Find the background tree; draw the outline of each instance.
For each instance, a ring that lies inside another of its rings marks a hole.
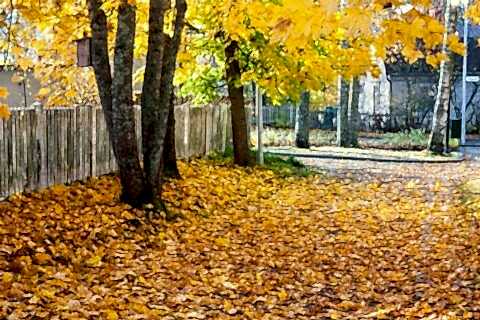
[[[358,147],[358,132],[360,120],[359,107],[359,100],[361,88],[358,76],[349,81],[341,80],[340,88],[339,106],[337,118],[337,146],[342,147]]]
[[[192,57],[215,56],[219,68],[224,68],[229,62],[238,61],[238,68],[228,68],[240,70],[228,84],[238,86],[255,81],[275,104],[287,99],[298,101],[303,90],[314,92],[335,83],[340,75],[345,79],[357,79],[352,85],[348,84],[343,92],[341,103],[347,115],[347,123],[339,129],[346,130],[341,145],[352,146],[357,144],[353,128],[358,125],[358,78],[369,73],[373,75],[379,74],[378,59],[384,60],[391,51],[401,53],[411,63],[426,57],[429,64],[438,65],[442,55],[435,50],[442,44],[443,27],[439,21],[428,15],[429,1],[400,1],[393,3],[386,1],[374,1],[366,3],[361,1],[351,1],[339,12],[336,1],[321,2],[285,0],[280,4],[275,1],[252,2],[248,1],[216,1],[214,6],[209,0],[195,1],[195,7],[189,18],[198,38],[203,40],[188,43],[188,60],[195,61]],[[183,79],[187,79],[186,74],[196,74],[194,63],[184,62]],[[229,58],[217,51],[219,46],[230,48]],[[246,138],[246,126],[234,126],[242,130]],[[234,41],[235,55],[229,45]],[[202,80],[203,84],[215,82]],[[239,89],[228,92],[239,93]],[[209,77],[215,72],[208,72]],[[242,152],[247,153],[246,146]]]
[[[295,124],[295,146],[299,148],[309,148],[310,146],[309,140],[310,122],[310,93],[307,91],[303,92],[301,97],[301,101],[298,107]]]
[[[445,58],[441,61],[439,71],[439,79],[437,89],[437,93],[434,106],[432,129],[429,137],[428,148],[431,151],[437,153],[444,153],[448,152],[447,147],[449,137],[447,133],[448,117],[453,82],[454,56],[454,52],[448,48],[448,34],[455,31],[455,29],[457,18],[457,11],[455,7],[452,7],[450,0],[444,0],[442,4],[443,17],[445,25],[445,29],[441,51]]]

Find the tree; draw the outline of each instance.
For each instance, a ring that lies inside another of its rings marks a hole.
[[[173,8],[170,0],[113,0],[109,1],[89,0],[85,2],[69,1],[42,4],[36,1],[19,3],[13,2],[8,8],[10,14],[18,15],[19,19],[31,34],[39,33],[54,40],[47,42],[20,32],[11,36],[13,54],[22,69],[33,67],[47,86],[58,86],[65,97],[47,101],[53,104],[63,104],[68,102],[67,98],[75,96],[74,77],[69,71],[77,70],[77,77],[81,75],[76,67],[72,48],[74,40],[89,34],[91,35],[93,73],[117,163],[122,187],[121,199],[135,207],[150,203],[157,209],[165,209],[161,200],[161,187],[165,164],[171,170],[172,150],[175,142],[170,139],[174,130],[173,107],[173,80],[178,49],[180,45],[186,10],[186,0],[176,0]],[[146,57],[141,103],[142,111],[142,131],[143,165],[140,161],[140,148],[136,140],[133,108],[133,90],[134,56],[138,58]],[[173,24],[165,23],[165,17],[173,13]],[[86,72],[84,79],[91,79],[92,73]],[[24,48],[28,44],[33,49]],[[166,34],[171,31],[172,37]]]
[[[187,3],[183,0],[176,0],[176,13],[174,25],[174,33],[169,45],[163,32],[165,12],[169,3],[162,0],[151,0],[149,8],[149,26],[148,43],[142,99],[142,123],[143,171],[140,163],[138,148],[136,142],[132,103],[132,82],[135,29],[135,8],[129,3],[123,0],[118,8],[118,18],[115,47],[113,80],[110,76],[107,38],[108,34],[106,17],[99,0],[90,0],[89,5],[90,19],[92,32],[93,64],[101,99],[119,168],[119,173],[122,184],[122,200],[136,206],[151,202],[158,209],[165,209],[161,199],[161,191],[165,140],[173,90],[173,79],[178,48],[180,43]]]
[[[360,120],[359,109],[359,99],[361,88],[358,78],[354,78],[350,81],[341,80],[340,99],[339,107],[337,117],[337,146],[342,147],[358,147],[358,129]]]
[[[454,59],[453,52],[447,48],[448,40],[448,33],[452,32],[455,28],[457,15],[456,10],[452,8],[450,0],[443,0],[443,8],[445,28],[441,52],[445,57],[441,62],[439,70],[439,79],[437,89],[437,93],[435,101],[433,117],[432,128],[429,138],[428,147],[429,150],[436,153],[444,153],[448,152],[447,147],[449,138],[447,132],[448,113],[450,112],[450,105],[453,77],[453,57]]]
[[[228,88],[228,94],[231,105],[232,133],[233,135],[234,159],[234,163],[241,166],[248,166],[254,161],[251,156],[249,150],[249,141],[246,117],[245,102],[243,87],[240,83],[241,74],[240,63],[237,57],[239,48],[237,41],[230,41],[225,50],[226,66],[226,73]]]
[[[306,91],[302,93],[301,101],[297,110],[295,126],[295,146],[299,148],[309,148],[310,146],[309,140],[310,122],[310,112],[309,108],[310,102],[310,92]]]

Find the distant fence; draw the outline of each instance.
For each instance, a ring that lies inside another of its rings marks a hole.
[[[433,109],[412,110],[404,108],[390,114],[374,113],[360,113],[360,129],[366,131],[396,131],[414,128],[421,128],[430,129],[431,125]],[[295,106],[288,104],[278,106],[265,106],[263,109],[263,122],[265,126],[277,128],[294,128],[296,119],[297,109]],[[310,127],[313,129],[336,130],[337,107],[327,107],[319,110],[311,110],[309,113]],[[256,124],[256,118],[253,114],[253,123]]]
[[[74,108],[38,109],[13,110],[9,120],[0,120],[0,197],[27,190],[33,190],[55,184],[67,183],[116,171],[116,164],[110,143],[102,110],[94,107],[87,106]],[[216,150],[224,150],[231,140],[230,111],[227,105],[192,107],[187,104],[175,107],[176,131],[176,149],[178,158],[186,158],[205,155]],[[141,117],[140,110],[137,106],[135,110],[137,137],[141,143]]]

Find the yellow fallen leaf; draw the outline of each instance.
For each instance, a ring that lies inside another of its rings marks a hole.
[[[86,262],[87,265],[92,267],[96,267],[101,265],[102,261],[102,256],[97,255],[88,259]]]
[[[279,297],[281,301],[285,301],[288,297],[288,293],[283,289],[282,290],[278,292],[278,297]]]
[[[105,313],[107,320],[118,320],[119,318],[117,312],[114,310],[108,309],[110,310],[106,310]]]
[[[218,238],[216,239],[215,240],[215,244],[216,244],[220,246],[228,246],[230,243],[229,239],[223,238]]]
[[[13,281],[14,277],[13,273],[9,272],[4,272],[2,276],[2,281],[6,283],[9,283]]]

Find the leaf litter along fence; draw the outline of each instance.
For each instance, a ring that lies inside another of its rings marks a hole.
[[[83,107],[47,109],[37,108],[13,110],[9,120],[0,120],[0,199],[17,192],[34,190],[56,184],[62,184],[115,172],[116,165],[102,110],[98,107],[84,106]],[[231,141],[231,117],[229,105],[210,105],[199,107],[184,104],[175,107],[176,135],[176,147],[177,157],[181,159],[206,155],[213,151],[223,151]],[[141,148],[141,111],[137,105],[135,112],[137,139]]]

